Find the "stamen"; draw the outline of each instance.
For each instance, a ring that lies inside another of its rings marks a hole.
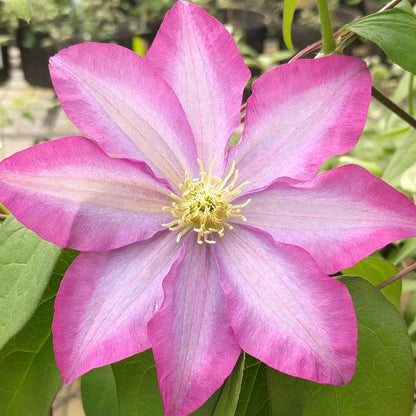
[[[232,163],[232,165],[228,173],[224,179],[223,182],[219,188],[220,189],[222,189],[226,184],[231,177],[235,169],[236,163],[234,160]]]
[[[216,161],[215,157],[210,164],[207,172],[202,161],[197,159],[200,170],[199,178],[190,179],[189,172],[185,172],[185,181],[178,186],[182,195],[170,194],[173,200],[172,205],[162,207],[162,211],[169,211],[175,219],[168,223],[161,225],[173,231],[183,228],[176,237],[178,243],[185,234],[192,230],[197,233],[197,244],[215,244],[214,234],[217,234],[220,238],[224,236],[225,227],[232,231],[233,227],[227,220],[231,218],[246,221],[245,217],[240,214],[241,210],[250,203],[250,198],[244,203],[232,206],[231,201],[241,193],[241,188],[249,182],[244,182],[235,187],[240,173],[235,168],[236,164],[234,160],[224,180],[213,174]]]

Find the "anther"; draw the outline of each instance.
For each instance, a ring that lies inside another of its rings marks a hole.
[[[241,188],[249,182],[244,182],[234,188],[240,174],[235,168],[236,164],[234,160],[224,180],[213,174],[216,161],[215,157],[209,166],[208,173],[205,169],[202,160],[196,159],[200,169],[200,178],[191,179],[188,172],[185,172],[185,181],[178,187],[183,195],[170,194],[173,201],[171,206],[163,206],[162,211],[170,211],[175,220],[162,225],[172,231],[182,228],[177,237],[178,243],[185,234],[192,230],[197,233],[197,244],[215,244],[214,234],[217,234],[220,238],[224,236],[225,228],[232,230],[232,226],[227,220],[234,219],[246,221],[245,217],[240,214],[241,209],[249,204],[250,198],[244,203],[232,206],[231,201],[241,193]]]

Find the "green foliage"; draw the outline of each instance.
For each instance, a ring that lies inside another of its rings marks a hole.
[[[62,249],[41,239],[34,233],[26,228],[10,215],[5,221],[0,231],[0,348],[25,325],[34,312],[49,281],[51,273],[54,268]]]
[[[113,370],[116,383],[119,405],[120,416],[140,416],[144,414],[151,416],[161,416],[163,413],[162,403],[157,383],[157,378],[155,366],[151,349],[144,352],[112,365]]]
[[[55,41],[61,41],[69,39],[73,36],[73,32],[71,8],[71,2],[68,0],[32,0],[32,13],[30,21],[26,28],[22,41],[23,46],[30,48],[39,42],[43,46],[49,46]]]
[[[86,416],[119,416],[117,394],[115,380],[111,366],[104,366],[93,370],[82,376],[81,383],[81,391],[83,406]]]
[[[368,283],[361,279],[352,277],[344,277],[340,279],[346,284],[354,301],[359,325],[358,352],[356,372],[351,382],[345,386],[322,385],[293,378],[269,369],[269,386],[273,411],[273,415],[302,416],[335,415],[344,416],[370,415],[385,416],[409,416],[413,403],[414,363],[410,342],[404,322],[396,308],[392,305],[375,289]]]
[[[416,54],[412,52],[415,50],[416,42],[416,16],[412,11],[395,8],[367,16],[349,23],[345,27],[349,30],[363,37],[372,41],[382,48],[387,55],[396,63],[411,73],[416,74]]]
[[[270,406],[268,390],[267,367],[261,362],[250,356],[246,355],[245,365],[240,395],[235,416],[262,416],[270,413]]]
[[[398,273],[398,268],[389,262],[384,260],[373,258],[365,258],[354,266],[350,268],[343,270],[343,275],[359,276],[367,281],[374,286],[375,286],[387,280]],[[388,300],[400,311],[400,306],[401,288],[402,284],[401,280],[397,280],[397,281],[380,290]]]
[[[3,214],[8,214],[10,213],[0,202],[0,214],[5,213]],[[0,108],[1,110],[1,106]]]
[[[416,237],[406,239],[400,251],[393,257],[392,262],[395,264],[399,264],[407,257],[413,256],[416,257]]]
[[[283,37],[285,44],[288,49],[293,51],[294,49],[291,36],[291,28],[296,7],[298,0],[284,0],[283,7]]]
[[[162,416],[163,412],[162,402],[158,388],[155,366],[151,349],[142,353],[112,365],[116,384],[120,412],[120,416]],[[256,373],[259,365],[257,361],[248,356],[249,364],[245,363],[245,355],[242,353],[232,373],[223,386],[200,408],[194,412],[192,416],[223,416],[245,414],[246,409],[255,409],[257,405],[256,399],[253,395],[253,383],[252,375]],[[258,393],[262,395],[263,385],[256,385],[254,389],[258,389]],[[242,391],[243,374],[248,378]],[[262,375],[266,374],[263,368]]]
[[[403,137],[385,170],[382,178],[391,185],[397,187],[406,187],[406,182],[403,182],[402,178],[405,173],[411,171],[416,163],[416,143],[414,130],[413,129],[409,131],[407,135]]]
[[[245,355],[246,354],[242,353],[232,373],[227,380],[222,391],[217,404],[213,413],[211,414],[214,416],[223,416],[232,415],[236,414],[236,410],[241,390],[244,369],[245,359]]]
[[[19,18],[23,19],[24,20],[29,21],[31,17],[31,4],[30,0],[2,0],[9,5]]]
[[[0,352],[0,414],[6,416],[43,416],[47,415],[53,400],[61,384],[59,371],[56,365],[52,346],[51,325],[53,313],[54,299],[64,272],[77,254],[70,250],[64,250],[56,263],[48,284],[44,291],[37,308],[32,317],[21,331],[11,339]]]

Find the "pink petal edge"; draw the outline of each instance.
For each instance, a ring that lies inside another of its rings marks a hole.
[[[243,90],[250,77],[250,73],[241,56],[233,39],[224,26],[197,5],[179,0],[167,14],[149,51],[145,57],[173,89],[181,102],[194,134],[199,158],[208,166],[216,156],[216,172],[222,173],[224,154],[232,133],[240,124],[240,112]]]
[[[83,137],[67,137],[37,145],[15,154],[0,163],[0,200],[20,222],[37,233],[43,238],[62,247],[68,247],[80,250],[106,250],[119,247],[148,238],[163,228],[160,224],[170,221],[170,215],[162,211],[162,206],[170,204],[170,190],[165,181],[156,179],[144,163],[109,157],[92,141]]]
[[[83,43],[62,50],[50,60],[50,71],[55,91],[66,114],[83,133],[96,140],[106,153],[113,155],[141,160],[147,163],[157,175],[167,178],[174,187],[183,181],[185,169],[194,174],[198,172],[196,148],[191,130],[183,110],[174,92],[156,72],[147,61],[132,51],[117,45],[94,43]]]
[[[323,161],[334,155],[344,153],[352,149],[358,140],[364,126],[371,97],[371,78],[364,62],[357,58],[338,55],[334,55],[312,60],[301,60],[282,65],[266,73],[253,83],[253,93],[247,102],[246,120],[242,138],[239,144],[230,150],[229,161],[236,160],[243,181],[251,181],[245,190],[264,188],[277,178],[285,176],[302,180],[311,179],[317,172]]]
[[[165,416],[185,416],[197,409],[220,387],[235,365],[241,350],[236,342],[228,320],[224,295],[218,281],[218,272],[209,246],[196,244],[194,236],[188,236],[184,242],[184,259],[175,264],[163,282],[164,298],[162,306],[149,323],[148,330],[152,345],[165,412]]]
[[[237,340],[242,349],[278,371],[317,382],[337,385],[346,384],[354,375],[357,350],[357,323],[353,304],[347,288],[341,283],[325,275],[307,252],[298,247],[274,242],[268,234],[238,225],[214,246],[214,253],[220,272],[220,280],[225,293],[230,321]]]
[[[147,332],[147,324],[162,302],[163,298],[162,281],[172,265],[180,256],[181,245],[176,243],[174,234],[168,231],[162,231],[150,239],[115,250],[104,252],[89,252],[81,253],[67,270],[56,298],[54,319],[52,327],[55,355],[65,383],[70,383],[83,374],[96,367],[113,363],[143,351],[151,347]]]
[[[323,173],[310,181],[304,182],[284,178],[280,179],[262,191],[256,192],[236,200],[236,205],[249,197],[253,200],[242,212],[247,219],[247,224],[269,232],[276,241],[299,246],[308,251],[323,270],[331,274],[350,266],[391,242],[416,235],[416,207],[408,198],[361,167],[354,165],[347,165]]]

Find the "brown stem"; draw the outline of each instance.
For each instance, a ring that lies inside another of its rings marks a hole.
[[[293,57],[291,59],[289,62],[293,62],[294,61],[302,58],[312,52],[321,48],[322,46],[322,41],[318,41],[308,46],[304,49],[299,52]]]
[[[416,120],[412,117],[405,111],[398,106],[382,93],[374,87],[372,87],[372,96],[375,98],[382,104],[401,118],[410,125],[415,128],[416,128]]]
[[[9,215],[0,213],[0,221],[6,220],[8,216]]]
[[[394,276],[387,280],[376,286],[377,289],[381,289],[393,283],[404,276],[415,270],[416,270],[416,262],[404,269]]]
[[[246,103],[244,103],[241,107],[240,111],[241,117],[241,123],[244,123],[245,122],[246,114]]]
[[[378,11],[379,12],[387,10],[392,8],[399,4],[403,0],[393,0],[387,4]]]

